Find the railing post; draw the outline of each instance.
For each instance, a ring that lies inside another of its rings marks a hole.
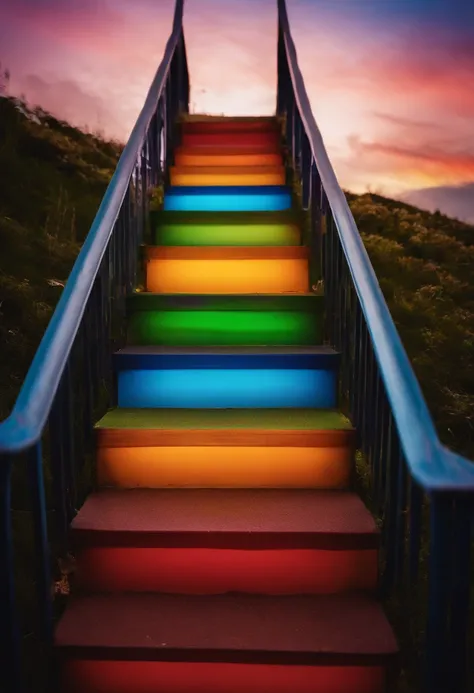
[[[11,513],[11,469],[12,461],[10,457],[0,454],[0,683],[2,690],[6,693],[21,693],[22,687],[21,681],[20,642],[16,609],[14,581],[14,567],[13,544]]]

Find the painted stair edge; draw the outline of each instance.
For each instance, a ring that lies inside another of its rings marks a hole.
[[[117,370],[194,369],[230,369],[234,370],[245,369],[296,369],[335,370],[339,368],[341,354],[328,347],[211,347],[199,347],[131,346],[116,351],[113,356],[113,362]]]
[[[108,489],[90,494],[71,524],[70,533],[74,547],[185,548],[202,548],[248,550],[294,549],[349,550],[375,550],[379,548],[380,534],[372,516],[357,495],[349,491],[334,491],[271,489],[132,489],[122,490]]]
[[[315,410],[255,410],[231,409],[203,410],[181,409],[170,410],[162,409],[139,409],[117,408],[108,412],[95,426],[98,447],[218,446],[251,447],[346,447],[355,451],[356,431],[343,417],[334,411]]]
[[[322,312],[324,308],[324,297],[323,293],[291,294],[161,294],[149,292],[137,292],[126,297],[126,305],[128,314],[138,311],[171,311],[175,310],[198,311],[204,310],[213,311],[256,311],[260,312],[273,311],[289,311]]]
[[[70,602],[57,627],[55,637],[56,652],[61,656],[88,659],[113,660],[222,662],[317,666],[322,665],[391,665],[397,656],[398,646],[392,630],[379,603],[371,597],[355,594],[274,597],[258,595],[214,595],[210,596],[143,594],[118,594],[77,597]]]
[[[289,225],[299,227],[303,222],[303,213],[296,210],[266,211],[241,211],[221,212],[199,211],[170,211],[161,209],[161,210],[150,210],[150,217],[152,228],[162,225],[184,225],[188,224],[193,226],[200,225],[234,225],[238,226],[249,225]]]
[[[163,246],[147,245],[144,249],[145,261],[160,260],[228,260],[309,260],[311,251],[308,247],[299,245],[275,246]]]

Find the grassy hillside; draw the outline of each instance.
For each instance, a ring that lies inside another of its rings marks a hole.
[[[30,111],[16,99],[0,98],[0,170],[3,176],[0,192],[0,341],[2,354],[0,360],[0,420],[6,416],[12,405],[29,364],[61,291],[82,241],[87,233],[116,164],[120,151],[119,146],[84,133],[40,110]]]
[[[438,213],[431,214],[405,204],[373,195],[356,196],[348,194],[348,200],[395,322],[419,380],[442,439],[449,446],[474,460],[474,282],[474,227],[451,219]]]

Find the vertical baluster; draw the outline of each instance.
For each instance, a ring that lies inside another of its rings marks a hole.
[[[67,489],[66,474],[64,466],[63,445],[64,410],[63,410],[61,393],[62,385],[62,380],[55,395],[49,419],[50,449],[50,453],[52,476],[53,496],[54,516],[57,536],[61,552],[67,544],[69,514],[67,504]]]
[[[0,662],[1,684],[8,693],[22,693],[22,682],[20,648],[20,640],[15,595],[13,567],[14,563],[11,512],[11,458],[0,454],[0,615]]]
[[[452,554],[452,570],[453,580],[451,596],[451,618],[450,647],[448,665],[450,676],[450,690],[454,693],[461,693],[467,690],[467,667],[470,660],[468,648],[469,644],[469,626],[471,581],[471,498],[468,496],[458,495],[454,502],[454,510],[452,538],[453,543]]]
[[[400,452],[398,466],[397,493],[396,527],[395,534],[395,559],[394,563],[395,583],[401,585],[403,582],[405,563],[406,539],[406,526],[407,486],[407,471],[405,459],[403,452]]]
[[[309,209],[311,177],[311,163],[312,157],[309,142],[306,134],[303,132],[301,143],[301,175],[302,197],[302,207],[305,211]]]
[[[453,499],[440,494],[433,494],[430,499],[430,543],[429,566],[428,603],[428,614],[426,634],[426,688],[429,693],[460,693],[451,687],[451,677],[452,673],[447,665],[447,657],[449,650],[449,598],[452,587],[451,583],[453,527]]]
[[[414,479],[410,476],[410,493],[409,516],[409,566],[409,579],[411,588],[417,585],[418,578],[422,525],[422,518],[423,496],[421,489]]]
[[[310,223],[310,237],[311,273],[310,278],[311,282],[311,286],[315,286],[322,277],[323,269],[321,265],[321,208],[320,204],[321,196],[321,182],[315,161],[311,161],[311,182],[310,199],[311,197],[310,212],[311,216]]]
[[[33,519],[38,580],[37,581],[37,589],[40,618],[41,637],[47,644],[52,644],[53,636],[52,587],[50,560],[50,551],[48,539],[47,516],[43,470],[42,445],[39,441],[28,452],[28,472],[32,502]]]
[[[399,489],[398,478],[401,452],[399,442],[398,434],[393,416],[390,411],[389,424],[389,433],[386,457],[388,468],[388,476],[387,491],[384,502],[384,520],[383,533],[386,558],[384,570],[382,578],[382,586],[384,594],[388,595],[391,591],[395,581],[396,569],[396,556],[398,493]]]

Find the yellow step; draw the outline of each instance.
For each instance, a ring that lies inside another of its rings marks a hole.
[[[146,250],[146,291],[157,293],[246,294],[260,294],[307,293],[309,289],[309,255],[308,248],[301,246],[264,247],[202,246],[157,247],[149,246]]]

